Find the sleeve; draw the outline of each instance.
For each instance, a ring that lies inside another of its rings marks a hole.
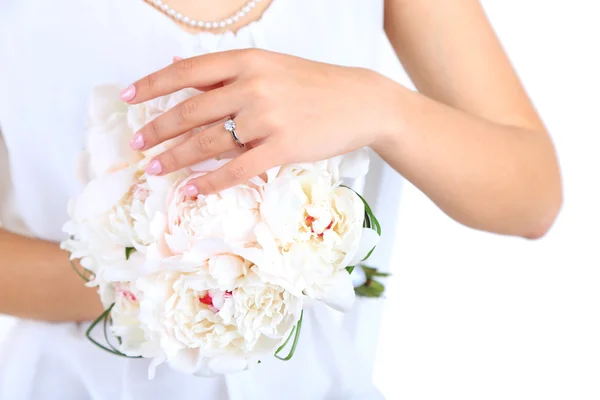
[[[11,180],[8,158],[8,152],[1,131],[0,132],[0,227],[4,228],[17,233],[26,234],[27,232],[25,225],[18,214],[14,197],[14,189]]]

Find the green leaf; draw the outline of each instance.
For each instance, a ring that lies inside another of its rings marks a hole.
[[[376,298],[381,297],[382,293],[381,293],[374,289],[363,285],[359,287],[355,288],[355,291],[356,295],[363,297]]]
[[[382,294],[385,290],[385,289],[384,285],[379,282],[375,280],[368,280],[366,284],[366,286],[373,290]]]
[[[355,266],[349,266],[345,268],[347,269],[345,270],[347,270],[349,274],[352,274],[353,270],[354,270]]]
[[[125,251],[126,260],[130,260],[129,259],[132,253],[136,251],[135,248],[131,247],[127,247],[126,246]]]
[[[380,282],[374,279],[374,277],[387,277],[391,274],[388,273],[380,272],[375,268],[360,265],[366,273],[367,280],[365,284],[359,287],[355,288],[355,292],[357,296],[368,297],[375,298],[382,297],[385,291],[385,286]]]
[[[381,237],[381,226],[378,220],[375,216],[365,198],[353,189],[345,185],[341,185],[353,191],[362,201],[364,205],[365,209],[365,219],[363,225],[366,228],[375,230]],[[372,254],[376,247],[375,245],[367,255],[362,261],[368,260]]]
[[[301,331],[303,316],[303,310],[297,324],[291,331],[289,336],[281,347],[278,348],[275,354],[275,357],[283,361],[289,361],[294,354],[299,340],[299,336]],[[285,358],[278,355],[285,347],[294,333],[295,333],[293,344],[289,354]]]
[[[364,266],[362,266],[363,270],[364,270],[367,277],[388,277],[392,274],[389,273],[379,271],[375,268]]]

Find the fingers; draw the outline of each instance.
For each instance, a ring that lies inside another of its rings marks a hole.
[[[245,50],[234,50],[223,52],[215,53],[179,60],[168,66],[141,79],[124,89],[121,93],[121,100],[132,104],[136,104],[186,88],[197,88],[202,90],[220,83],[233,80],[242,68]]]
[[[197,95],[182,102],[156,118],[141,129],[134,135],[130,143],[133,150],[147,150],[165,141],[197,127],[201,127],[238,113],[241,106],[241,100],[235,93],[235,85],[231,85]]]
[[[146,172],[151,175],[162,175],[170,173],[185,167],[188,167],[198,163],[238,148],[237,144],[234,140],[230,132],[225,129],[221,121],[201,131],[194,133],[187,139],[181,143],[153,158],[146,168]],[[244,132],[238,136],[243,143],[249,142],[260,138],[251,132]],[[242,126],[246,126],[243,119],[238,119],[237,122]]]
[[[183,193],[187,196],[193,197],[200,194],[205,195],[218,192],[233,186],[244,183],[253,178],[261,174],[270,168],[278,164],[277,157],[277,152],[272,145],[265,143],[237,157],[217,170],[190,181],[183,189]]]

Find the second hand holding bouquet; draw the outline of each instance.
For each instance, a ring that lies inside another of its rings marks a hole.
[[[129,140],[134,132],[159,115],[199,92],[188,89],[137,105],[126,105],[119,100],[119,87],[103,86],[95,89],[91,103],[89,128],[79,170],[86,187],[69,205],[70,220],[64,229],[71,236],[61,246],[89,272],[90,286],[97,286],[106,310],[89,329],[103,322],[105,334],[109,327],[119,343],[96,344],[121,356],[152,358],[149,376],[153,377],[156,366],[166,361],[176,371],[204,376],[236,372],[255,365],[267,357],[291,358],[300,336],[303,309],[308,300],[323,302],[340,311],[348,310],[353,304],[355,292],[350,274],[353,268],[369,255],[379,239],[380,227],[369,207],[359,195],[343,184],[343,179],[355,179],[365,175],[368,169],[368,155],[365,149],[316,163],[290,164],[269,170],[265,176],[254,178],[244,184],[211,195],[185,196],[182,191],[188,181],[218,168],[230,160],[227,155],[163,176],[150,176],[143,171],[151,158],[184,138],[177,138],[144,152],[130,150]],[[291,341],[291,349],[285,357],[280,355]]]

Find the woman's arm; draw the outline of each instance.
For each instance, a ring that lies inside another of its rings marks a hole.
[[[451,217],[464,224],[478,229],[533,238],[541,237],[553,223],[562,201],[559,169],[551,140],[521,85],[477,0],[386,0],[386,31],[402,63],[422,95],[398,87],[390,88],[390,96],[396,106],[396,119],[389,134],[373,147],[390,164],[423,191]]]
[[[50,321],[82,321],[94,319],[103,311],[95,288],[86,288],[81,278],[71,269],[68,259],[68,254],[55,243],[29,238],[15,234],[0,228],[0,314],[6,314],[18,317]]]
[[[406,68],[423,94],[417,94],[374,72],[362,69],[341,67],[260,50],[238,50],[183,59],[135,82],[121,93],[122,101],[135,104],[188,87],[202,88],[205,92],[188,99],[149,123],[133,136],[131,146],[137,150],[146,150],[200,126],[206,126],[229,116],[235,116],[237,137],[252,148],[217,170],[191,181],[184,189],[185,195],[208,194],[243,182],[274,166],[294,162],[312,162],[352,151],[363,146],[371,146],[391,165],[423,191],[451,217],[464,224],[482,230],[531,238],[542,237],[553,223],[562,202],[559,168],[550,138],[527,97],[476,0],[388,0],[386,10],[387,32]],[[180,144],[154,158],[146,170],[151,175],[166,174],[236,148],[236,143],[220,123],[190,136]]]

